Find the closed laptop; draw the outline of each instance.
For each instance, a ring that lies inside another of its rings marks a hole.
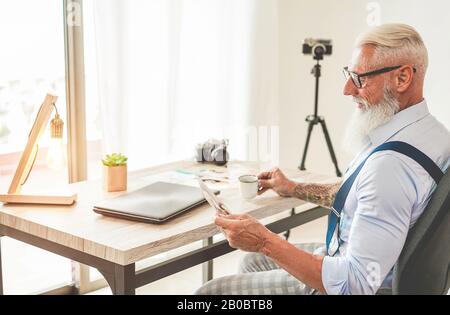
[[[156,182],[135,191],[129,192],[114,198],[104,200],[99,202],[95,205],[93,210],[97,213],[127,219],[153,223],[161,223],[206,202],[204,197],[200,188],[178,184],[163,182]]]

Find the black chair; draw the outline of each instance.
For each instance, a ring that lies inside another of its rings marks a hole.
[[[450,171],[447,171],[441,180],[425,210],[408,234],[405,244],[394,270],[394,274],[392,294],[428,294],[438,295],[447,294],[450,283]]]

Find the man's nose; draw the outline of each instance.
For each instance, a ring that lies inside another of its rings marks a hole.
[[[352,95],[350,96],[355,96],[358,94],[358,90],[354,84],[351,78],[349,78],[346,82],[344,86],[343,93],[343,94],[347,96]]]

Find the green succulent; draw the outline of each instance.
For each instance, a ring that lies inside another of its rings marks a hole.
[[[113,153],[111,154],[107,154],[103,160],[102,158],[102,163],[106,166],[120,166],[125,165],[127,164],[127,160],[128,158],[124,155],[120,153]]]

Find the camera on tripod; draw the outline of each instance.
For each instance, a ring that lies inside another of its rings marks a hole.
[[[306,55],[313,55],[313,58],[316,62],[311,71],[315,78],[315,87],[314,110],[314,115],[308,115],[305,120],[308,124],[308,130],[302,158],[299,168],[301,170],[305,170],[305,163],[311,134],[314,126],[318,124],[321,125],[330,154],[335,167],[337,176],[339,177],[343,174],[339,170],[337,161],[329,134],[326,125],[324,116],[319,116],[318,111],[319,81],[321,74],[321,69],[320,60],[323,60],[323,55],[332,55],[332,41],[327,39],[318,39],[308,38],[303,41],[302,53]]]
[[[303,44],[303,48],[302,50],[303,54],[312,54],[314,59],[317,60],[322,60],[324,55],[331,55],[332,53],[332,40],[308,38],[304,40]]]

